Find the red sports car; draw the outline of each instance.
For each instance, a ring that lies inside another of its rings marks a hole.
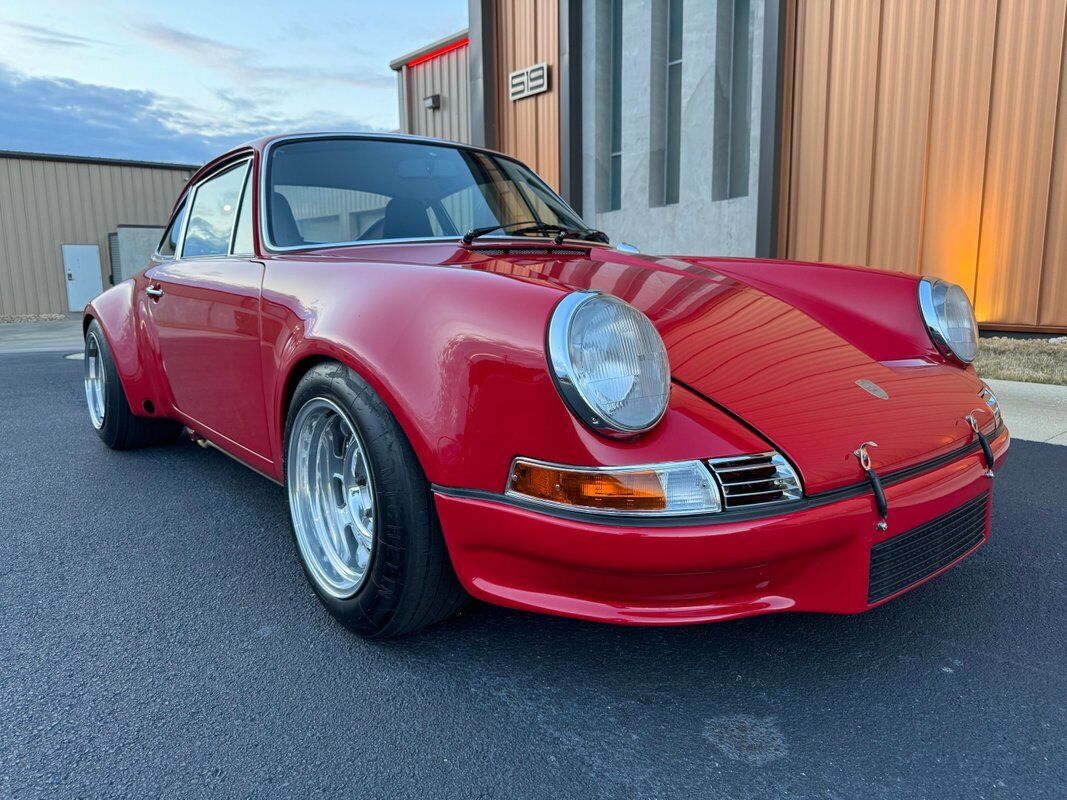
[[[988,536],[992,479],[1010,444],[995,397],[970,366],[978,348],[973,309],[961,288],[943,281],[858,268],[744,258],[654,257],[611,245],[528,168],[506,155],[458,144],[400,136],[317,134],[268,138],[227,152],[198,171],[180,196],[158,251],[144,272],[96,297],[85,313],[85,390],[92,424],[105,444],[117,449],[172,442],[184,431],[286,487],[296,548],[309,581],[325,606],[350,629],[367,636],[393,636],[444,619],[473,597],[513,607],[614,623],[681,625],[787,610],[851,613],[869,609],[944,571],[978,548]]]

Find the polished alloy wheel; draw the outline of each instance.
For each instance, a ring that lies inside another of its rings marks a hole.
[[[84,385],[87,404],[92,424],[97,430],[103,427],[105,415],[106,376],[100,344],[95,333],[89,333],[85,340],[84,363]]]
[[[320,589],[332,597],[343,599],[354,595],[366,579],[375,541],[376,514],[373,478],[363,443],[347,413],[331,400],[319,397],[304,403],[292,425],[287,463],[287,485],[290,507],[298,544],[309,571]]]

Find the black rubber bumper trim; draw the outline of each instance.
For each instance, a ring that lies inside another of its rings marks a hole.
[[[705,514],[656,517],[625,516],[583,511],[576,511],[546,506],[532,501],[484,490],[458,488],[432,484],[431,489],[438,494],[449,497],[489,501],[557,518],[591,524],[629,528],[695,527],[751,520],[791,514],[871,493],[870,483],[865,479],[856,483],[808,496],[799,500]],[[982,449],[976,440],[945,454],[910,467],[879,475],[883,486],[891,486],[940,467]],[[1002,423],[991,433],[990,441],[996,441],[1006,430]]]

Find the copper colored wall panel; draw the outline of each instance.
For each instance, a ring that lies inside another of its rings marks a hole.
[[[500,0],[495,7],[495,83],[497,118],[497,149],[515,156],[530,166],[555,189],[559,187],[559,91],[558,0]],[[510,100],[508,75],[513,71],[531,66],[541,62],[548,63],[549,88],[546,92],[514,101]]]
[[[1067,317],[1067,32],[1065,32],[1064,50],[1061,62],[1060,87],[1056,136],[1054,147],[1052,177],[1047,217],[1046,242],[1043,262],[1038,321],[1043,326],[1062,325]]]
[[[922,217],[922,192],[931,89],[929,78],[933,55],[936,0],[887,0],[883,6],[880,45],[878,93],[874,137],[874,162],[871,195],[869,238],[866,262],[904,271],[917,272],[919,267],[919,245]]]
[[[1046,227],[1046,223],[1064,225],[1064,220],[1050,221],[1047,217],[1063,38],[1064,15],[1067,0],[1000,0],[985,182],[975,298],[976,312],[983,321],[1036,325]]]
[[[980,322],[1025,327],[1067,328],[1067,124],[1064,56],[1066,0],[796,0],[790,117],[783,120],[789,148],[782,215],[788,257],[863,264],[944,277],[961,284],[974,297]]]
[[[983,192],[996,19],[996,0],[941,0],[938,4],[937,34],[932,79],[932,97],[926,171],[925,209],[920,252],[922,273],[955,281],[972,294],[976,275]]]
[[[845,263],[862,263],[866,261],[868,237],[871,215],[871,187],[877,92],[878,53],[881,4],[868,2],[836,2],[834,6],[829,84],[830,90],[826,145],[824,211],[822,225],[821,257],[827,261]]]
[[[832,0],[810,0],[798,5],[796,17],[795,66],[791,136],[790,176],[788,215],[788,254],[794,258],[817,260],[821,257],[821,246],[825,169],[829,63],[831,47]]]

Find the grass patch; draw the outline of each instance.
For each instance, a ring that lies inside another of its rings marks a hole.
[[[1003,337],[982,337],[979,343],[979,354],[974,365],[981,377],[1050,384],[1067,385],[1067,337],[1059,337],[1052,339],[1022,339]]]

